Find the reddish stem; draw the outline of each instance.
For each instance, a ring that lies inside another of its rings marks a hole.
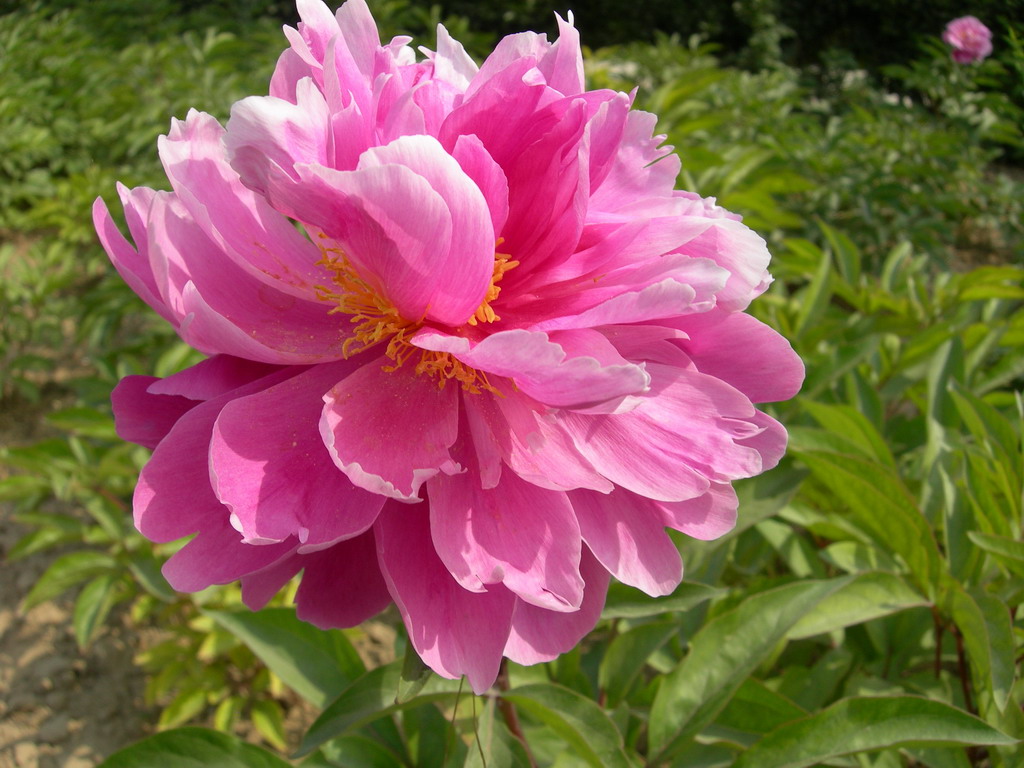
[[[529,760],[531,768],[539,768],[523,732],[517,711],[511,702],[499,695],[497,701],[499,709],[509,730],[522,744]],[[506,659],[502,659],[496,684],[500,691],[504,692],[509,690],[510,686]]]

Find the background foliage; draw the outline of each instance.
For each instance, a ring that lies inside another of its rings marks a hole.
[[[716,543],[679,540],[688,578],[673,596],[656,601],[616,584],[598,628],[577,650],[546,666],[508,668],[498,689],[484,698],[426,673],[413,655],[368,669],[355,651],[364,631],[322,632],[295,620],[287,593],[258,615],[244,610],[234,586],[175,596],[158,570],[174,544],[154,548],[130,528],[130,495],[146,452],[114,438],[107,397],[117,378],[128,373],[167,375],[197,359],[118,281],[93,238],[88,211],[96,194],[112,199],[114,181],[163,186],[154,138],[193,105],[223,118],[232,100],[262,91],[280,46],[279,21],[293,10],[276,1],[212,2],[106,0],[85,5],[55,1],[0,7],[0,301],[0,410],[46,420],[38,438],[3,446],[0,494],[26,532],[8,560],[53,552],[52,566],[23,599],[24,609],[73,590],[75,637],[86,648],[115,613],[166,631],[162,641],[140,648],[137,660],[149,673],[147,699],[162,708],[155,735],[104,762],[109,767],[164,765],[172,752],[186,765],[303,766],[806,766],[1017,766],[1024,723],[1019,658],[1024,647],[1021,436],[1024,327],[1024,202],[1020,156],[1024,71],[1024,27],[1013,15],[1016,3],[927,4],[913,40],[891,44],[901,4],[884,0],[850,2],[890,21],[836,53],[806,3],[756,0],[714,5],[698,20],[694,4],[648,3],[646,13],[671,13],[682,36],[651,36],[650,18],[593,2],[574,5],[585,41],[598,46],[587,62],[592,87],[639,88],[638,106],[656,112],[684,167],[680,183],[739,212],[771,242],[776,283],[753,311],[790,338],[809,368],[803,393],[774,412],[791,429],[791,454],[777,470],[741,485],[740,525]],[[427,8],[401,0],[372,2],[384,35],[409,30],[428,45],[441,18],[479,54],[504,30],[549,24],[548,6],[527,0],[495,6],[454,2]],[[936,38],[947,18],[971,11],[992,15],[997,55],[979,66],[955,67]],[[301,700],[318,713],[300,744],[287,743],[283,713]],[[688,33],[703,31],[729,46],[719,49]],[[237,738],[250,722],[262,748]]]

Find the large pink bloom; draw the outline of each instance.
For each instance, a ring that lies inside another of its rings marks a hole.
[[[970,63],[983,60],[991,54],[993,49],[991,40],[992,34],[989,28],[974,16],[964,16],[949,22],[944,31],[942,37],[943,41],[952,47],[951,57],[958,63]]]
[[[334,15],[317,0],[298,0],[302,21],[278,63],[268,95],[237,102],[226,127],[202,112],[175,122],[158,146],[173,192],[118,188],[134,246],[120,234],[101,200],[93,209],[99,236],[119,272],[133,289],[209,359],[168,379],[128,376],[112,395],[121,436],[155,449],[134,494],[135,524],[154,542],[195,535],[165,566],[172,586],[187,591],[240,579],[246,603],[257,609],[299,571],[298,616],[321,627],[351,627],[396,602],[417,652],[438,674],[467,677],[476,692],[491,686],[503,655],[526,665],[551,659],[575,645],[598,621],[610,574],[654,596],[672,592],[683,568],[666,526],[703,540],[720,536],[734,525],[737,502],[730,483],[773,467],[785,449],[785,430],[752,404],[790,398],[802,383],[803,367],[784,338],[742,311],[770,283],[766,243],[713,201],[673,189],[680,163],[652,134],[655,116],[632,110],[629,94],[585,90],[577,31],[562,19],[555,44],[532,32],[506,37],[479,68],[441,28],[437,50],[418,63],[405,37],[382,46],[364,0],[351,0]]]

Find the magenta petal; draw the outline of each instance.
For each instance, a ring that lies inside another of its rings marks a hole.
[[[609,580],[609,573],[585,547],[581,559],[581,573],[585,582],[584,597],[579,610],[571,613],[555,613],[517,599],[513,615],[511,631],[503,653],[515,663],[527,665],[550,661],[575,647],[585,635],[593,629],[599,618],[605,602]]]
[[[282,369],[278,366],[270,365],[227,355],[217,355],[163,379],[157,380],[149,386],[148,390],[151,394],[162,395],[175,395],[198,401],[210,400],[249,384]],[[296,368],[291,372],[298,373],[302,369]]]
[[[293,553],[262,569],[245,575],[240,578],[242,598],[243,603],[252,610],[260,610],[303,568],[302,556]]]
[[[177,552],[164,564],[162,571],[169,584],[177,591],[195,592],[216,584],[226,584],[236,580],[247,574],[267,568],[291,554],[295,548],[295,541],[290,541],[264,546],[255,546],[243,543],[239,534],[224,520],[208,519],[196,537]]]
[[[669,595],[682,579],[682,562],[675,545],[664,530],[666,524],[659,510],[648,500],[622,489],[618,489],[613,493],[606,495],[585,491],[574,491],[569,496],[585,542],[604,567],[623,583],[636,587],[653,596]]]
[[[433,549],[427,510],[419,507],[408,507],[388,502],[374,526],[380,566],[389,589],[401,613],[414,648],[427,665],[443,677],[456,678],[466,674],[475,693],[482,694],[493,684],[499,670],[503,650],[508,639],[512,614],[516,599],[512,593],[499,585],[482,594],[467,591],[455,581]]]
[[[150,540],[160,542],[172,541],[200,530],[210,519],[228,521],[228,510],[216,497],[211,484],[208,459],[209,446],[214,423],[222,408],[235,396],[247,395],[277,383],[293,373],[287,370],[254,382],[238,390],[198,405],[184,414],[156,448],[151,458],[140,474],[133,500],[135,526]],[[188,488],[188,502],[183,504],[181,491]]]
[[[591,355],[569,356],[564,348],[545,333],[520,329],[493,333],[472,347],[467,339],[425,329],[412,338],[412,343],[423,349],[450,353],[469,366],[493,375],[511,378],[522,392],[546,405],[567,408],[588,408],[631,394],[643,392],[649,384],[649,378],[642,367],[631,363],[604,365]]]
[[[120,381],[111,394],[116,433],[123,439],[153,449],[163,440],[180,418],[197,404],[194,400],[178,396],[164,396],[151,394],[148,390],[150,385],[160,379],[146,376],[127,376]]]
[[[705,494],[697,498],[681,502],[653,502],[654,506],[660,511],[665,525],[700,540],[712,540],[718,538],[732,530],[736,524],[738,502],[736,494],[731,485],[722,483],[712,483]]]
[[[261,392],[228,402],[217,418],[210,447],[210,471],[218,498],[232,511],[232,522],[247,543],[265,543],[297,536],[303,551],[320,548],[368,530],[384,501],[384,497],[356,488],[334,463],[321,438],[318,425],[323,408],[323,394],[358,365],[345,361],[320,365]]]
[[[440,389],[433,380],[415,376],[411,365],[392,371],[381,370],[391,362],[384,357],[369,361],[336,384],[325,396],[320,428],[323,440],[336,464],[356,486],[378,494],[406,501],[418,501],[420,485],[441,471],[454,472],[458,469],[449,452],[458,434],[458,391],[454,385]]]
[[[385,609],[391,603],[391,597],[379,566],[375,538],[371,531],[318,552],[300,556],[304,570],[296,598],[298,618],[323,629],[353,627]]]
[[[473,474],[434,477],[429,483],[431,533],[435,548],[451,574],[466,589],[479,592],[496,583],[502,583],[523,600],[553,611],[576,611],[583,597],[583,582],[579,572],[579,559],[582,545],[579,526],[565,493],[537,488],[506,470],[495,489],[483,490]]]
[[[714,376],[737,388],[756,403],[788,400],[798,392],[804,377],[804,366],[787,340],[778,333],[753,317],[742,313],[713,312],[674,319],[670,324],[685,332],[689,338],[678,342],[701,372]]]

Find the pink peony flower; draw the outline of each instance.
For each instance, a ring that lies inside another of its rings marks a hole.
[[[738,504],[731,483],[776,465],[787,442],[784,428],[753,405],[790,398],[802,384],[803,366],[784,338],[743,311],[770,284],[766,243],[713,201],[673,189],[681,163],[653,132],[655,116],[632,110],[628,94],[585,90],[578,32],[562,18],[557,42],[530,32],[506,37],[479,68],[442,27],[437,49],[418,62],[405,37],[382,45],[364,0],[350,0],[334,15],[318,0],[298,0],[300,15],[265,96],[237,102],[226,126],[194,110],[158,142],[171,192],[118,187],[134,247],[98,199],[93,214],[100,239],[124,280],[208,360],[165,379],[127,376],[112,393],[119,434],[154,450],[134,493],[135,524],[153,542],[195,537],[167,562],[164,573],[176,590],[190,591],[240,579],[246,604],[257,610],[301,570],[297,615],[321,628],[355,626],[395,601],[422,660],[446,678],[466,675],[477,693],[493,684],[503,655],[524,665],[549,660],[574,646],[596,624],[610,575],[653,595],[669,594],[681,580],[682,564],[666,527],[708,540],[733,527]]]
[[[944,31],[942,37],[943,41],[952,47],[952,56],[955,61],[962,64],[981,61],[990,55],[992,51],[992,33],[983,23],[973,16],[965,16],[949,22]]]

